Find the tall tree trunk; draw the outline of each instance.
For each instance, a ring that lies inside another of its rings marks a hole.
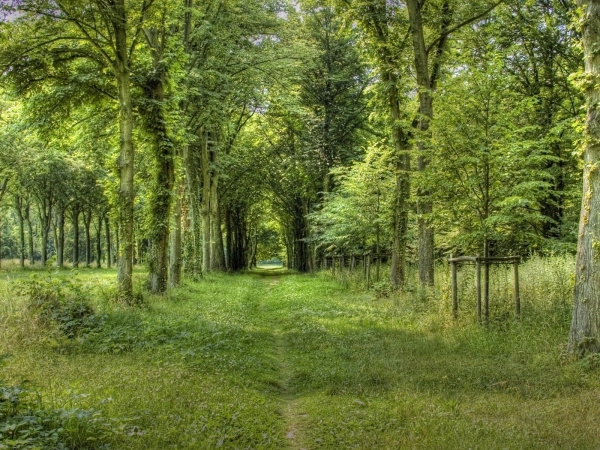
[[[221,226],[221,219],[217,189],[218,185],[216,178],[211,185],[211,234],[212,247],[211,250],[211,270],[216,271],[221,271],[225,270],[225,260],[223,238]]]
[[[64,268],[64,257],[65,235],[65,209],[61,207],[57,212],[57,225],[58,231],[57,254],[57,264],[59,268]]]
[[[202,158],[196,154],[202,152],[193,152],[189,145],[183,147],[183,164],[185,172],[185,186],[186,194],[183,198],[184,201],[181,207],[185,209],[185,214],[181,213],[186,224],[185,230],[186,266],[186,271],[191,274],[194,280],[198,278],[202,272],[202,264],[201,254],[202,216],[199,212],[202,206],[201,197],[199,194],[200,186],[198,175],[199,171],[197,161]]]
[[[92,221],[92,211],[83,211],[83,222],[85,226],[85,267],[89,268],[92,263],[92,235],[91,231]]]
[[[25,244],[25,233],[24,226],[25,220],[23,212],[23,200],[21,196],[16,195],[14,199],[16,204],[14,204],[19,224],[19,257],[20,267],[23,269],[25,266],[25,255],[26,251]]]
[[[429,55],[425,42],[421,11],[423,3],[418,0],[407,0],[407,6],[412,36],[415,69],[417,78],[419,102],[419,117],[416,123],[419,131],[418,142],[419,155],[418,160],[418,171],[424,173],[428,167],[429,161],[426,144],[430,122],[433,117],[433,99],[432,92],[435,88],[441,65],[441,58],[445,50],[452,13],[449,2],[447,0],[442,3],[440,37],[435,48],[434,59],[430,74]],[[434,233],[429,216],[432,212],[432,202],[430,198],[430,192],[419,187],[417,204],[419,245],[418,250],[419,278],[422,285],[434,285]]]
[[[106,259],[107,268],[111,268],[112,258],[111,244],[112,244],[111,238],[110,223],[110,219],[107,214],[104,219],[105,221],[105,226],[106,256],[107,254]]]
[[[98,219],[96,231],[96,268],[101,268],[102,247],[101,242],[102,231],[102,227],[104,219],[102,214],[98,214]]]
[[[28,249],[29,265],[32,266],[35,264],[34,239],[33,226],[32,226],[30,210],[30,206],[28,203],[25,208],[25,219],[27,224],[28,232]]]
[[[181,283],[182,261],[182,204],[185,194],[185,185],[183,179],[180,179],[179,183],[178,196],[175,203],[173,211],[173,225],[171,230],[170,245],[170,266],[169,270],[170,274],[169,279],[169,287],[176,287]]]
[[[58,258],[58,250],[59,246],[58,241],[59,241],[58,230],[58,220],[55,218],[56,219],[52,221],[53,237],[53,247],[55,254],[56,258]]]
[[[392,122],[392,135],[395,153],[396,175],[396,187],[394,200],[393,219],[392,259],[390,277],[390,281],[396,289],[405,285],[405,268],[408,222],[408,203],[410,195],[410,160],[407,136],[402,129],[400,123],[401,116],[399,95],[396,84],[396,77],[387,71],[384,77],[389,84],[388,93],[388,99]]]
[[[152,50],[153,64],[153,70],[146,80],[145,93],[149,100],[148,105],[144,112],[146,116],[145,121],[146,125],[153,137],[153,147],[155,163],[154,184],[154,191],[151,197],[151,215],[152,221],[150,241],[151,245],[149,254],[150,280],[151,293],[160,294],[167,292],[169,257],[170,217],[171,212],[174,181],[174,148],[167,129],[167,118],[164,110],[165,100],[166,65],[163,60],[163,54],[165,46],[165,34],[156,29],[146,29],[145,33]]]
[[[42,231],[42,238],[41,259],[42,265],[45,265],[48,259],[48,247],[50,230],[52,225],[51,217],[52,209],[52,203],[45,198],[41,203],[39,211],[39,215]]]
[[[134,152],[132,136],[133,130],[133,115],[130,88],[129,50],[127,39],[127,18],[125,10],[125,0],[114,0],[114,14],[111,19],[114,31],[115,47],[115,75],[118,92],[120,144],[119,169],[120,188],[119,193],[119,230],[120,238],[119,259],[117,279],[120,299],[127,304],[133,304],[133,282],[132,278],[133,264],[134,230]]]
[[[201,161],[202,183],[201,213],[202,219],[202,270],[205,272],[211,269],[212,264],[211,257],[211,213],[210,205],[211,193],[211,169],[210,165],[211,161],[208,140],[205,133],[202,133],[203,137],[201,144]]]
[[[73,245],[72,268],[79,268],[79,240],[80,242],[79,221],[80,209],[78,205],[73,205],[71,213],[72,213],[73,235]]]
[[[583,197],[580,217],[573,312],[568,349],[572,354],[582,355],[600,352],[600,248],[598,244],[600,240],[600,172],[597,167],[600,160],[600,85],[598,81],[600,74],[600,52],[597,45],[600,40],[600,0],[579,0],[578,4],[583,7],[585,16],[582,25],[582,34],[585,62],[585,71],[589,81],[586,85],[585,93],[587,106],[586,137],[584,152]]]
[[[45,266],[48,258],[48,247],[49,229],[44,226],[42,226],[42,234],[41,255],[41,260],[42,266]]]
[[[225,220],[225,227],[226,239],[225,243],[226,251],[226,266],[229,271],[235,270],[233,263],[233,249],[234,241],[231,219],[231,206],[227,205],[224,212]]]

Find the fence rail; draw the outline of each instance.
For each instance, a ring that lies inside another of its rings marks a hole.
[[[484,266],[483,299],[483,321],[488,324],[489,316],[489,266],[493,264],[513,264],[514,290],[515,312],[518,318],[521,314],[518,267],[521,260],[521,256],[495,257],[465,256],[453,257],[452,254],[448,260],[451,266],[452,298],[452,306],[454,318],[458,316],[458,296],[457,265],[461,263],[474,262],[476,267],[476,284],[477,306],[477,317],[479,322],[482,323],[482,308],[481,267]]]

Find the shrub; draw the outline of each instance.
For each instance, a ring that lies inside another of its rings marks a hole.
[[[48,277],[43,279],[33,275],[30,279],[20,284],[20,293],[27,298],[29,309],[43,325],[55,324],[66,337],[73,338],[90,333],[99,327],[100,319],[96,316],[94,311],[85,298],[82,284],[75,279],[68,279]]]

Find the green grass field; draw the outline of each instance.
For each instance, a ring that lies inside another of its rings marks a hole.
[[[3,272],[0,288],[0,354],[7,354],[0,377],[5,386],[26,386],[23,409],[51,411],[94,411],[88,419],[71,421],[71,448],[102,448],[105,443],[114,449],[352,449],[550,449],[595,449],[600,447],[600,374],[596,358],[570,362],[563,354],[568,336],[572,262],[567,258],[530,260],[522,269],[523,319],[517,320],[511,315],[509,272],[494,271],[492,319],[487,327],[476,325],[469,267],[461,270],[461,314],[458,320],[451,319],[447,271],[440,270],[436,291],[413,290],[397,296],[376,298],[373,291],[356,290],[348,280],[335,280],[329,274],[297,275],[277,268],[240,275],[208,275],[198,283],[190,283],[162,298],[147,296],[143,308],[125,308],[111,301],[115,273],[107,270],[83,270],[77,275],[67,272],[52,276],[81,279],[84,293],[99,312],[101,328],[71,340],[37,321],[13,286],[30,274],[16,271]],[[18,444],[0,421],[0,448],[33,448]],[[136,273],[141,284],[143,272]]]

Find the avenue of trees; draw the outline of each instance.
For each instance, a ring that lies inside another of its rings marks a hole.
[[[148,288],[157,295],[180,283],[184,275],[197,278],[207,271],[243,270],[261,259],[281,257],[290,269],[314,272],[325,253],[383,252],[392,254],[390,283],[400,290],[406,283],[406,266],[416,264],[422,285],[434,284],[434,264],[449,254],[512,255],[575,253],[580,238],[572,352],[600,350],[598,283],[597,145],[598,1],[568,0],[310,0],[298,2],[271,0],[16,0],[2,3],[0,30],[0,221],[1,257],[18,259],[22,267],[38,262],[59,266],[117,266],[120,300],[133,302],[132,266],[143,262],[149,269]]]

